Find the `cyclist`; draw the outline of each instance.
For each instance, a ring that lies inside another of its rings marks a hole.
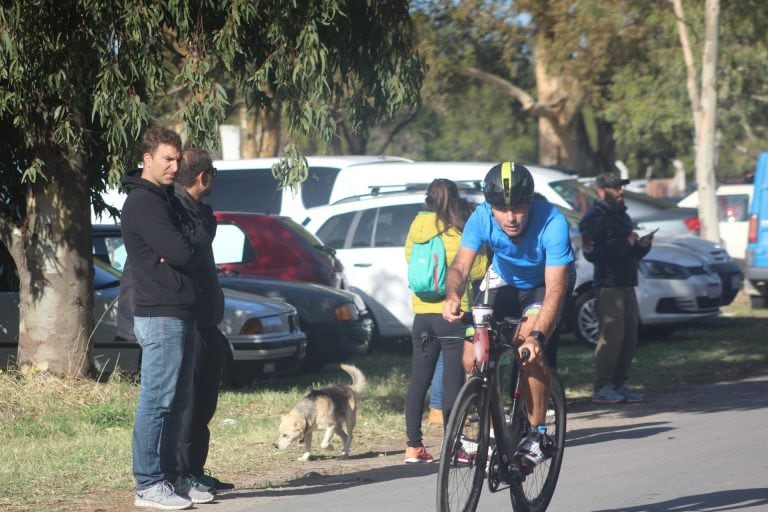
[[[459,250],[448,271],[446,282],[446,298],[443,305],[443,318],[457,323],[461,319],[460,302],[475,257],[485,243],[493,254],[492,267],[506,284],[488,291],[495,321],[500,321],[506,316],[523,317],[518,339],[514,340],[519,355],[526,348],[530,354],[526,364],[522,387],[532,429],[531,433],[520,442],[513,462],[528,471],[545,460],[554,444],[546,433],[545,418],[549,393],[549,374],[543,351],[547,338],[555,331],[568,286],[568,276],[573,267],[574,258],[566,218],[546,200],[535,199],[533,178],[529,170],[519,163],[503,162],[492,167],[486,175],[483,186],[485,202],[478,206],[466,223]]]

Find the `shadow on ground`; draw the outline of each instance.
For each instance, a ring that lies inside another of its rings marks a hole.
[[[265,489],[250,490],[222,495],[219,501],[257,497],[280,497],[319,494],[370,484],[406,478],[418,477],[437,473],[438,464],[412,464],[408,465],[402,464],[369,469],[361,471],[334,475],[323,475],[314,471],[308,473],[302,477]]]
[[[612,509],[600,509],[593,512],[654,512],[715,510],[719,512],[732,511],[747,511],[751,510],[762,511],[768,509],[768,498],[765,487],[748,489],[730,490],[677,498],[656,503]]]

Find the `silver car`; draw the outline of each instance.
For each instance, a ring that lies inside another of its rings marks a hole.
[[[223,379],[233,383],[246,383],[260,376],[297,370],[306,353],[306,338],[299,326],[298,314],[293,306],[261,296],[229,290],[225,290],[225,316],[219,327],[230,343]],[[140,347],[135,341],[116,338],[117,320],[117,300],[120,288],[120,272],[95,257],[94,262],[94,321],[96,326],[93,333],[94,351],[94,370],[98,373],[109,374],[117,368],[129,373],[137,372],[140,365]],[[13,262],[4,250],[0,250],[0,330],[0,367],[15,362],[18,346],[19,306],[18,280]]]
[[[707,263],[697,249],[684,247],[678,243],[678,239],[655,236],[651,251],[639,262],[637,296],[641,328],[665,334],[671,333],[677,326],[698,319],[719,316],[723,288],[720,276]],[[578,227],[581,215],[575,211],[558,207],[569,222],[572,243],[576,257],[577,277],[568,323],[578,339],[588,343],[596,343],[599,335],[599,322],[596,309],[597,289],[593,287],[593,265],[582,256],[581,237]],[[693,247],[699,241],[691,236]]]

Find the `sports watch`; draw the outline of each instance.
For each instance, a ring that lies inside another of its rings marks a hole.
[[[546,337],[544,333],[540,331],[536,330],[529,332],[529,337],[533,337],[537,340],[538,344],[543,346],[546,341]]]

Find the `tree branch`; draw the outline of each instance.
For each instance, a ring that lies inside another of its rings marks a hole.
[[[388,135],[387,139],[386,139],[377,153],[374,154],[378,155],[383,155],[389,145],[397,134],[404,128],[411,123],[416,116],[420,110],[420,104],[416,109],[412,110],[409,114],[398,122],[394,128]]]
[[[503,91],[518,100],[521,104],[524,110],[537,117],[547,117],[554,120],[556,116],[555,112],[550,108],[539,103],[529,94],[512,83],[494,74],[486,72],[474,67],[470,67],[462,70],[460,73],[465,76],[477,79],[493,86]]]
[[[687,87],[695,122],[695,127],[697,131],[699,130],[701,105],[698,87],[696,81],[696,70],[686,23],[681,0],[672,0],[677,24],[679,37],[683,53],[687,74]]]

